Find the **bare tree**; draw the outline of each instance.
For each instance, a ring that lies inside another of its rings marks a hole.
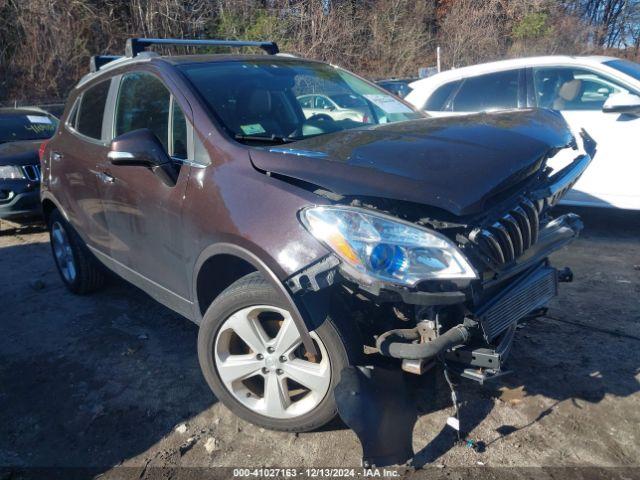
[[[502,57],[506,50],[506,36],[503,23],[504,17],[503,3],[499,0],[458,0],[442,22],[439,37],[439,41],[443,48],[445,66],[458,67],[481,61],[493,60]]]
[[[81,70],[85,70],[90,51],[97,42],[108,48],[112,40],[110,35],[95,35],[95,32],[108,32],[107,19],[100,16],[89,2],[82,0],[35,0],[23,1],[9,0],[7,5],[13,12],[12,18],[13,26],[12,36],[6,39],[6,47],[13,53],[6,63],[6,68],[13,81],[7,88],[9,94],[16,98],[41,98],[54,97],[65,91],[72,82],[76,81]]]
[[[65,96],[71,86],[86,72],[90,54],[123,52],[125,38],[133,36],[269,39],[277,41],[283,50],[341,65],[368,77],[415,76],[419,67],[434,63],[435,45],[442,45],[444,67],[459,66],[516,55],[603,52],[638,59],[640,54],[640,0],[330,0],[97,0],[0,0],[0,99],[38,99]]]

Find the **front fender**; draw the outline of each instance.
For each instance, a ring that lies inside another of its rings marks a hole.
[[[198,275],[205,262],[211,258],[220,255],[229,255],[237,257],[251,264],[272,286],[277,295],[289,306],[289,310],[296,325],[301,335],[305,349],[312,354],[317,354],[315,346],[309,334],[309,329],[304,319],[304,306],[295,301],[285,286],[271,268],[269,268],[266,262],[255,254],[247,249],[237,245],[229,243],[216,243],[205,248],[201,253],[196,261],[193,273],[192,282],[193,314],[195,319],[201,320],[202,316],[197,293],[197,281]]]

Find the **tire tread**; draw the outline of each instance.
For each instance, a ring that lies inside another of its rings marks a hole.
[[[68,283],[61,274],[62,280],[70,291],[76,294],[81,295],[92,293],[100,289],[105,284],[105,275],[102,267],[95,258],[79,235],[63,217],[58,210],[54,210],[51,214],[49,220],[49,231],[51,231],[51,227],[54,222],[60,222],[65,229],[72,250],[77,273],[73,283]]]

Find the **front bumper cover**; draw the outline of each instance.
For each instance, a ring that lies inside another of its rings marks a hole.
[[[461,285],[459,289],[445,292],[428,292],[412,290],[390,284],[377,284],[372,290],[371,285],[360,285],[342,271],[340,261],[333,255],[328,256],[289,279],[287,285],[297,299],[306,303],[306,310],[312,312],[319,310],[329,302],[322,294],[333,284],[343,282],[355,286],[373,297],[377,303],[397,302],[418,307],[432,307],[436,309],[458,305],[465,310],[465,328],[470,328],[471,338],[467,345],[455,347],[448,343],[440,354],[448,350],[447,359],[462,366],[461,372],[467,377],[481,382],[502,372],[502,365],[508,354],[515,326],[518,321],[544,306],[557,294],[558,272],[548,264],[547,256],[562,247],[578,236],[583,226],[578,216],[571,214],[566,214],[547,223],[540,231],[537,242],[507,268],[484,281],[477,280],[469,284]],[[486,365],[476,362],[477,358],[486,359]],[[481,375],[473,374],[468,368],[481,371]],[[317,322],[324,318],[324,313],[319,312]],[[310,292],[315,292],[320,295],[306,295]],[[435,357],[429,349],[429,358]]]
[[[39,192],[39,182],[32,182],[24,180],[0,180],[0,218],[5,219],[9,219],[39,215],[41,210]]]

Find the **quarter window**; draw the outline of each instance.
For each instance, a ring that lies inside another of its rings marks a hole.
[[[184,114],[181,109],[174,100],[172,103],[172,131],[171,140],[172,142],[170,155],[174,157],[183,160],[188,158],[187,139],[187,123]]]
[[[629,91],[613,80],[588,70],[562,67],[549,67],[545,68],[534,68],[533,73],[535,92],[538,106],[542,108],[549,108],[557,110],[590,110],[594,111],[601,110],[608,97],[614,93],[628,92]]]
[[[83,93],[77,114],[76,123],[76,130],[80,133],[91,138],[98,139],[102,139],[102,125],[107,95],[109,90],[110,81],[104,81],[90,88]]]
[[[146,128],[150,129],[158,138],[168,152],[168,128],[170,104],[170,94],[162,82],[153,75],[145,72],[138,72],[125,75],[121,82],[116,111],[115,134],[117,136],[130,131]]]
[[[440,111],[444,110],[448,100],[451,95],[459,85],[460,81],[453,81],[445,84],[436,89],[434,93],[430,96],[425,105],[423,110],[430,111]]]
[[[452,111],[469,112],[500,109],[510,109],[518,107],[518,86],[519,70],[508,71],[493,73],[465,79],[460,89],[456,95],[452,103]]]

